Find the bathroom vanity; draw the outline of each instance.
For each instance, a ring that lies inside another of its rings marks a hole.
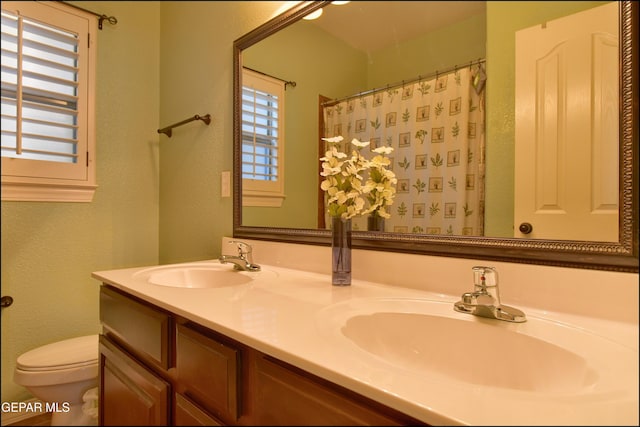
[[[103,330],[100,340],[100,425],[378,425],[422,425],[420,421],[243,344],[220,333],[105,284],[100,291],[100,314]]]
[[[638,323],[596,318],[517,305],[526,315],[526,321],[518,323],[489,319],[453,310],[462,292],[451,295],[356,279],[347,287],[331,286],[331,275],[264,263],[260,272],[235,271],[232,265],[209,261],[93,272],[100,285],[100,317],[103,329],[100,339],[100,422],[104,425],[479,425],[529,425],[638,424]],[[453,285],[457,290],[472,290],[471,277]],[[502,291],[510,291],[514,282],[504,279]],[[323,254],[302,259],[329,259]]]

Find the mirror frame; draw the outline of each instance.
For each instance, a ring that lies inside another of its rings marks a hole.
[[[638,169],[638,119],[639,115],[638,100],[638,2],[626,0],[620,3],[620,121],[619,242],[605,242],[484,237],[478,236],[454,236],[401,234],[386,232],[354,231],[352,237],[353,248],[361,249],[486,260],[637,273],[639,264],[638,253]],[[233,238],[239,238],[330,246],[330,230],[317,229],[279,228],[248,226],[242,225],[242,200],[241,147],[241,89],[242,51],[298,20],[309,13],[330,3],[330,1],[308,1],[302,2],[234,41],[233,48],[233,123]]]

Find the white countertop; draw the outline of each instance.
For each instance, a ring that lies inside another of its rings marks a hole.
[[[598,338],[615,357],[596,363],[609,364],[612,370],[626,373],[621,381],[602,380],[587,385],[578,392],[549,392],[529,391],[473,384],[440,375],[429,375],[389,363],[364,351],[351,342],[340,337],[333,322],[341,316],[340,309],[353,310],[355,302],[390,299],[433,300],[443,316],[466,320],[478,319],[471,315],[454,312],[453,304],[459,297],[357,280],[347,287],[333,287],[329,275],[262,264],[263,271],[249,274],[256,277],[251,283],[215,288],[178,288],[155,285],[132,275],[149,267],[143,267],[93,272],[93,277],[252,347],[433,425],[638,425],[638,325],[566,314],[545,312],[520,306],[530,320],[521,324],[482,319],[508,325],[513,331],[526,334],[544,329],[544,323]],[[480,348],[469,348],[466,354],[455,356],[472,365]],[[593,361],[603,357],[602,350],[586,348],[580,351],[594,352]],[[464,343],[465,336],[452,337]],[[510,343],[504,343],[504,351],[508,352]],[[492,366],[478,366],[478,369],[492,369]]]

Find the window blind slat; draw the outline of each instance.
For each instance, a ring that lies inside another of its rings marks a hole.
[[[56,122],[64,124],[73,123],[78,113],[76,110],[72,110],[68,108],[62,108],[55,105],[47,105],[43,103],[45,99],[40,102],[33,102],[29,100],[23,100],[23,119],[28,118],[36,119],[45,117],[53,122]],[[16,118],[16,103],[14,99],[8,97],[2,96],[2,110],[5,115],[10,113]]]
[[[22,132],[22,137],[25,139],[30,139],[33,141],[37,140],[42,141],[50,141],[56,143],[62,143],[75,145],[78,141],[76,139],[61,137],[26,132]]]
[[[264,92],[258,91],[244,87],[242,95],[243,95],[243,100],[248,99],[264,104],[271,103],[277,103],[279,98],[275,95]]]
[[[36,74],[25,72],[23,74],[23,91],[27,93],[37,94],[44,97],[54,99],[64,99],[68,101],[72,101],[77,100],[76,91],[77,93],[77,84],[67,84],[60,80],[56,83],[56,79],[48,76],[42,76],[42,78]]]
[[[249,121],[254,121],[255,119],[266,120],[277,120],[279,116],[277,113],[270,110],[258,109],[243,108],[243,119],[245,115]]]
[[[257,120],[264,121],[274,121],[278,119],[278,114],[273,114],[268,111],[252,110],[243,110],[243,119],[249,119],[246,121],[252,122]]]
[[[41,24],[33,20],[24,17],[23,21],[25,37],[31,36],[48,42],[53,41],[60,43],[72,45],[77,44],[77,36],[73,33],[55,28],[45,24]]]
[[[277,138],[277,128],[273,126],[264,126],[259,124],[243,122],[243,131],[251,133],[255,133],[265,137],[267,136],[272,137],[275,139]]]
[[[23,118],[23,122],[30,123],[35,125],[39,125],[59,128],[71,130],[77,130],[78,126],[72,123],[68,124],[59,122],[54,122],[43,120],[31,119],[27,118]]]
[[[32,87],[23,87],[23,99],[31,101],[33,103],[39,103],[55,105],[59,107],[67,106],[67,108],[74,108],[77,103],[78,97],[73,95],[62,94]],[[15,98],[15,91],[16,93],[15,85],[4,82],[3,81],[2,96],[6,98]],[[12,86],[15,89],[11,89]]]
[[[57,45],[44,43],[33,39],[29,39],[27,34],[24,34],[22,45],[25,52],[44,52],[68,61],[73,62],[77,59],[78,55],[76,51],[77,44],[75,42],[67,47],[59,44]]]
[[[72,64],[61,63],[40,58],[36,58],[28,55],[23,55],[23,68],[28,71],[37,72],[36,70],[46,70],[47,73],[40,72],[39,74],[45,76],[52,73],[55,77],[62,78],[70,83],[68,84],[77,85],[77,82],[73,79],[78,70],[78,68]]]
[[[248,139],[243,139],[243,147],[246,146],[249,150],[254,151],[257,149],[267,150],[271,150],[275,152],[277,152],[277,148],[273,143],[267,142],[258,142],[255,140],[251,139],[247,140]]]
[[[243,157],[247,159],[247,163],[256,163],[256,161],[252,159],[252,156],[266,158],[271,160],[267,161],[264,161],[261,163],[266,164],[271,164],[276,165],[277,163],[277,155],[273,154],[256,155],[256,153],[252,151],[243,151]]]

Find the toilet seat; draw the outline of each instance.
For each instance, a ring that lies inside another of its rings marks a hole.
[[[88,336],[78,337],[64,340],[45,345],[31,350],[24,353],[17,358],[17,369],[30,372],[67,370],[95,365],[98,361],[98,335],[90,335]]]

